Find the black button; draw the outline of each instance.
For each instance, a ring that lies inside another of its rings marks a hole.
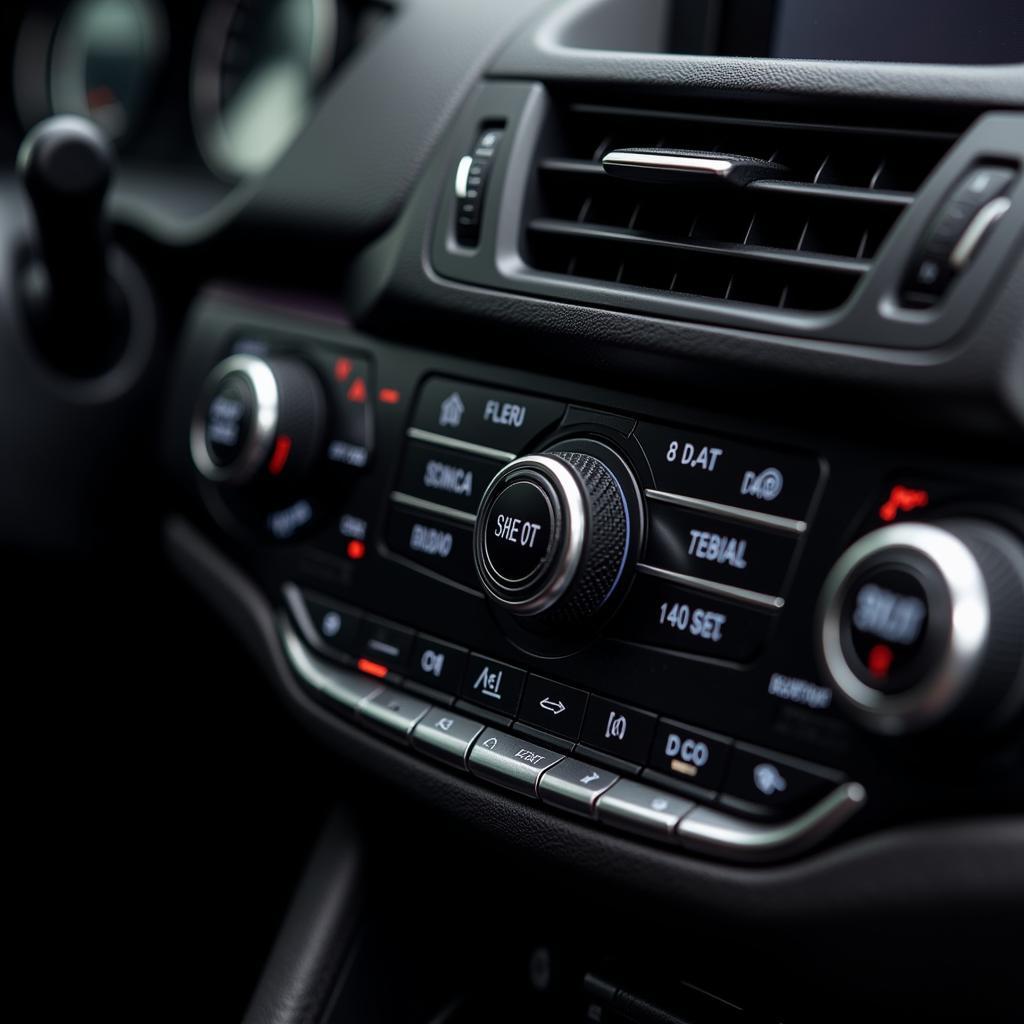
[[[360,628],[356,656],[401,674],[408,663],[415,636],[412,630],[379,619],[367,617]]]
[[[473,529],[439,517],[410,512],[393,505],[389,516],[387,538],[388,546],[394,553],[469,587],[480,588],[473,558]]]
[[[362,613],[357,611],[311,595],[303,590],[302,597],[311,623],[316,632],[316,637],[329,648],[342,654],[351,655],[355,650]]]
[[[553,540],[555,515],[550,498],[542,486],[531,481],[517,481],[507,487],[494,498],[489,498],[483,537],[483,549],[493,571],[505,582],[512,584],[526,584],[546,567]]]
[[[588,696],[586,692],[556,681],[531,674],[526,685],[519,713],[520,720],[570,740],[577,740],[583,720]]]
[[[518,707],[526,676],[525,671],[505,663],[476,654],[470,654],[461,689],[461,696],[467,700],[501,715],[514,716]]]
[[[698,786],[711,791],[720,789],[733,741],[726,737],[694,729],[682,723],[662,718],[658,725],[649,763],[652,770],[681,783]]]
[[[439,378],[432,378],[421,388],[412,423],[415,428],[513,454],[520,452],[530,440],[551,427],[562,417],[565,407],[562,403],[487,387]]]
[[[373,398],[370,363],[366,359],[347,355],[326,355],[321,356],[330,384],[332,414],[326,450],[327,462],[343,469],[363,469],[368,463],[371,455],[372,427],[371,419]]]
[[[591,748],[602,751],[628,762],[643,765],[646,761],[657,721],[654,715],[629,706],[591,695],[583,725],[580,742]]]
[[[228,375],[216,390],[207,407],[205,432],[207,450],[211,460],[218,467],[228,466],[235,460],[248,438],[251,429],[255,400],[252,390],[240,376]]]
[[[961,204],[971,209],[972,213],[979,209],[991,200],[1006,192],[1016,176],[1016,172],[1010,168],[991,166],[981,166],[974,169],[959,183],[950,200],[950,204]]]
[[[416,639],[407,675],[412,679],[454,696],[458,695],[461,683],[465,673],[467,650],[421,634]]]
[[[723,437],[714,437],[682,427],[675,428],[640,423],[635,430],[649,460],[658,490],[697,498],[801,521],[806,518],[820,475],[819,461],[814,457],[788,452],[768,451]]]
[[[907,565],[897,567],[886,561],[864,572],[853,584],[842,611],[841,636],[846,660],[863,683],[884,693],[901,692],[915,685],[941,654],[942,638],[949,634],[940,626],[948,617],[948,602],[944,597],[945,589],[936,572],[925,559],[916,559],[908,552]]]
[[[398,481],[398,491],[471,514],[476,514],[481,496],[491,480],[504,463],[459,452],[451,449],[410,442],[406,450]]]
[[[722,790],[721,803],[735,809],[762,816],[795,814],[820,799],[841,781],[841,777],[833,772],[777,755],[772,752],[736,743]]]
[[[653,566],[770,595],[780,595],[791,564],[797,541],[796,537],[705,514],[665,502],[651,501],[649,505],[649,533],[645,561]]]
[[[763,645],[774,618],[771,614],[650,576],[639,575],[620,618],[619,635],[625,639],[667,649],[689,652],[732,661],[749,661]]]

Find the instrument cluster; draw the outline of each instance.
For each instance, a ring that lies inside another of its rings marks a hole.
[[[93,119],[116,144],[126,162],[193,163],[229,184],[263,173],[275,163],[308,122],[322,88],[343,60],[390,9],[365,0],[219,0],[170,4],[169,0],[57,0],[27,4],[13,29],[14,111],[22,131],[53,114],[79,114]]]

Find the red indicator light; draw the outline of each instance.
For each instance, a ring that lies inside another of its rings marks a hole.
[[[353,539],[348,542],[346,549],[347,556],[351,560],[360,560],[364,558],[366,551],[365,542],[355,539]]]
[[[351,359],[342,357],[337,359],[334,365],[334,375],[336,380],[341,381],[347,381],[352,372],[353,366]]]
[[[893,522],[900,513],[906,513],[929,505],[929,496],[928,491],[908,488],[901,485],[895,485],[891,490],[889,497],[879,510],[879,517],[885,522]]]
[[[878,679],[884,679],[888,677],[894,657],[893,649],[885,644],[877,644],[871,648],[868,655],[867,666],[871,675]]]
[[[117,96],[110,87],[103,85],[92,87],[86,94],[86,102],[90,111],[95,111],[101,108],[113,106],[119,102]]]
[[[378,395],[380,401],[385,404],[395,405],[399,403],[401,398],[400,392],[396,389],[390,388],[381,388]]]
[[[347,398],[350,402],[357,403],[364,403],[367,398],[367,389],[365,381],[362,377],[356,377],[352,382],[347,391]]]
[[[357,668],[364,673],[379,679],[385,678],[388,673],[387,667],[365,658],[360,658],[357,662]]]
[[[292,441],[290,437],[286,435],[281,435],[277,438],[271,458],[268,464],[268,472],[273,476],[279,475],[284,469],[289,457],[292,446]]]

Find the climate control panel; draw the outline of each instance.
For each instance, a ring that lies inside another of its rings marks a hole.
[[[703,854],[745,860],[788,857],[826,839],[921,817],[1019,806],[1024,793],[1022,728],[1024,641],[1015,625],[1024,608],[1024,477],[1012,453],[960,463],[908,433],[902,448],[805,423],[726,413],[692,389],[687,400],[653,386],[644,395],[430,353],[285,312],[222,299],[209,302],[190,329],[177,409],[169,421],[169,454],[194,511],[276,606],[282,651],[310,702],[337,715],[338,728],[365,728],[406,751],[543,805]]]

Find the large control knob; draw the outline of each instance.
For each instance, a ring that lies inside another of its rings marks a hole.
[[[496,605],[532,628],[581,625],[599,619],[603,610],[609,609],[629,578],[639,527],[639,508],[635,500],[636,486],[624,462],[602,446],[582,441],[576,446],[569,442],[555,450],[516,459],[497,474],[481,499],[473,548],[477,569],[483,588]]]
[[[193,416],[190,441],[192,459],[198,471],[208,480],[217,484],[244,485],[265,482],[294,482],[309,473],[321,453],[325,427],[325,395],[316,371],[297,359],[276,357],[265,358],[239,353],[224,360],[210,372]]]
[[[820,601],[820,658],[839,698],[860,722],[876,732],[897,736],[941,723],[969,727],[1001,724],[1020,707],[1024,693],[1024,621],[1024,549],[1019,539],[1002,527],[976,520],[954,520],[935,523],[904,523],[885,527],[861,538],[844,553],[828,576]]]

